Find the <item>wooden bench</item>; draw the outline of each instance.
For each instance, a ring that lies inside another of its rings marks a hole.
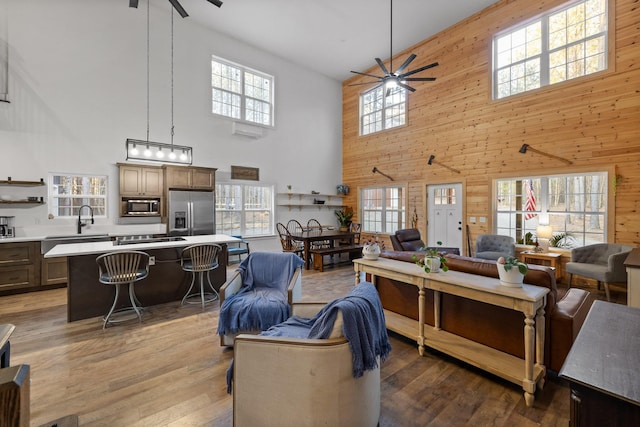
[[[325,255],[333,255],[337,254],[348,253],[350,260],[362,254],[363,245],[351,244],[353,245],[346,245],[324,248],[318,248],[310,250],[313,258],[313,266],[315,270],[323,271],[324,264],[323,259]]]

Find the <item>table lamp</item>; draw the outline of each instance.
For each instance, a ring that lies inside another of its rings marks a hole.
[[[548,252],[549,246],[549,240],[553,235],[553,231],[551,225],[538,225],[536,229],[536,236],[538,240],[542,252]]]

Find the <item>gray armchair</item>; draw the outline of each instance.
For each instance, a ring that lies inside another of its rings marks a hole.
[[[572,278],[574,274],[591,279],[596,280],[598,289],[604,284],[607,301],[610,301],[610,296],[609,283],[626,283],[627,279],[626,270],[624,265],[624,261],[629,253],[633,248],[633,246],[618,244],[600,243],[572,249],[571,254],[571,261],[566,264],[565,270],[569,275],[569,281],[568,286],[571,286]]]
[[[515,257],[515,240],[513,237],[504,235],[479,235],[476,241],[476,250],[475,257],[478,258],[492,260],[496,260],[502,257],[508,257],[510,256]]]

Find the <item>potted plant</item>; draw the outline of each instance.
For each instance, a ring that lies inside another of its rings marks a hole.
[[[347,231],[354,213],[352,209],[348,207],[335,211],[338,221],[340,225],[340,231]]]
[[[425,250],[425,256],[422,258],[418,258],[418,256],[414,254],[413,258],[417,265],[423,268],[426,273],[438,273],[441,269],[444,273],[450,269],[446,265],[446,259],[438,252],[437,248],[430,248],[424,247],[420,249]],[[438,246],[443,245],[441,241],[436,242]]]
[[[497,266],[501,284],[510,287],[522,287],[524,277],[528,271],[528,265],[519,261],[513,256],[505,257],[500,257],[497,261]]]
[[[378,259],[379,255],[380,255],[381,251],[385,249],[384,242],[379,242],[377,239],[373,240],[370,238],[364,243],[362,252],[363,254],[363,258],[368,259],[374,260]]]

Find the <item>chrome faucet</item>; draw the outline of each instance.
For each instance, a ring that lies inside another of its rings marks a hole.
[[[84,223],[82,223],[81,216],[82,208],[86,207],[89,208],[90,213],[91,217],[91,224],[94,224],[93,208],[91,206],[87,205],[83,205],[79,208],[78,215],[77,230],[77,234],[81,234],[82,227],[87,225]]]

